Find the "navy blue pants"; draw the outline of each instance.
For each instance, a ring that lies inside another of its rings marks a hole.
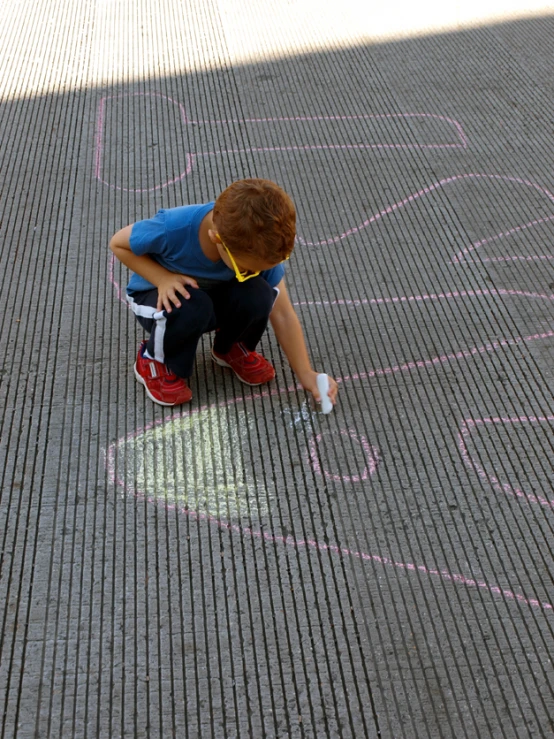
[[[186,286],[190,299],[180,298],[181,308],[173,307],[171,312],[156,310],[158,295],[157,289],[134,293],[128,300],[141,325],[150,333],[147,346],[149,356],[165,364],[179,377],[189,378],[192,374],[198,342],[202,334],[217,329],[214,345],[215,351],[220,354],[226,354],[235,342],[242,342],[250,351],[254,351],[265,330],[278,290],[271,287],[263,277],[259,276],[241,283],[234,279],[205,290]]]

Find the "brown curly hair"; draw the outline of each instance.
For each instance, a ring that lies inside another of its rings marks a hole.
[[[216,200],[213,212],[213,222],[221,238],[232,253],[258,257],[269,262],[279,262],[289,257],[293,249],[296,230],[296,211],[292,201],[285,191],[272,181],[256,178],[235,181],[223,191]]]

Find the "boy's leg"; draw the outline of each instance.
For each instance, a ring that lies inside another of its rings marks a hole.
[[[215,329],[216,321],[212,300],[206,293],[199,289],[190,288],[190,299],[182,299],[180,309],[174,306],[171,312],[156,310],[158,296],[157,289],[136,294],[129,301],[132,309],[141,324],[150,334],[146,348],[149,357],[165,365],[180,378],[189,378],[192,374],[198,342],[203,333]]]
[[[267,327],[269,316],[278,293],[275,289],[270,286],[264,278],[258,276],[243,283],[233,280],[226,284],[213,289],[209,293],[213,303],[218,330],[214,343],[214,351],[220,355],[228,353],[233,345],[240,342],[250,351],[254,351]]]
[[[218,287],[212,297],[216,314],[218,328],[211,355],[217,364],[231,368],[242,382],[254,386],[268,382],[274,378],[275,371],[272,365],[260,355],[254,351],[265,329],[278,292],[261,277],[257,277],[242,283],[235,280],[223,287]]]

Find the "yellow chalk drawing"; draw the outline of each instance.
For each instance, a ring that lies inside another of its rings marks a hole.
[[[268,512],[270,501],[274,496],[274,490],[264,474],[256,474],[255,461],[262,453],[258,446],[255,419],[235,407],[206,409],[159,425],[119,442],[116,447],[120,470],[125,466],[125,478],[134,480],[133,493],[171,505],[225,519],[233,518],[256,519]]]

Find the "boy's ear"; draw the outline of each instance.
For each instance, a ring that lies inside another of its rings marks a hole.
[[[212,242],[212,243],[216,244],[220,242],[220,239],[217,233],[214,229],[209,229],[208,232],[208,236]]]

